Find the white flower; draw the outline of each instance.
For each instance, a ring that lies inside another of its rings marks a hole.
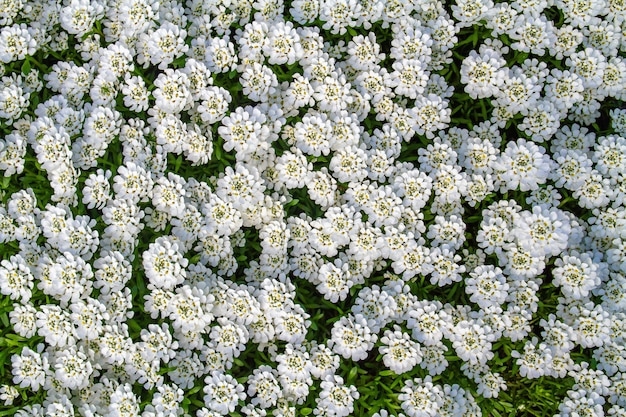
[[[276,317],[274,317],[275,327],[275,334],[277,339],[285,341],[289,343],[298,344],[304,342],[306,335],[311,324],[311,321],[307,319],[310,317],[301,306],[297,304],[291,307],[291,311],[283,311],[282,313],[278,313]]]
[[[394,331],[386,330],[383,337],[379,340],[382,344],[378,351],[383,355],[383,363],[395,373],[399,375],[403,373],[411,370],[422,361],[420,345],[411,339],[407,333],[402,332],[399,326],[394,325]]]
[[[249,377],[247,382],[248,386],[247,393],[250,398],[250,401],[253,405],[268,408],[276,405],[278,400],[282,395],[281,389],[278,381],[276,377],[276,370],[267,365],[261,365],[260,367],[254,370],[252,375]]]
[[[337,152],[335,152],[330,162],[329,167],[333,175],[338,181],[343,183],[354,182],[359,182],[366,178],[367,176],[366,162],[367,158],[365,151],[354,146],[348,146]]]
[[[416,123],[414,127],[415,131],[420,135],[424,135],[430,139],[434,138],[434,132],[440,130],[447,128],[450,121],[451,109],[448,108],[448,101],[438,96],[429,93],[427,96],[420,96],[416,99],[415,104],[411,111]]]
[[[543,15],[533,15],[524,13],[518,16],[515,26],[508,33],[511,38],[516,41],[511,44],[511,48],[518,51],[535,54],[540,56],[544,55],[546,49],[550,47],[556,40],[555,29],[552,21]]]
[[[347,296],[349,290],[354,284],[348,271],[348,265],[337,259],[332,263],[328,262],[323,264],[319,270],[317,277],[318,284],[317,289],[324,297],[326,299],[334,303],[344,300]]]
[[[26,139],[18,133],[12,133],[5,136],[4,140],[0,140],[0,170],[4,171],[4,176],[7,177],[17,174],[21,174],[24,169],[26,150]]]
[[[482,309],[503,304],[507,297],[507,292],[509,287],[503,274],[500,268],[489,265],[485,265],[476,267],[469,275],[472,277],[466,280],[466,292],[470,297],[470,301],[477,303]]]
[[[4,401],[4,405],[7,406],[13,405],[14,400],[19,397],[19,391],[15,387],[11,385],[4,384],[0,386],[0,401]]]
[[[344,316],[332,326],[331,337],[327,345],[336,353],[342,355],[345,359],[350,358],[355,361],[366,359],[369,352],[373,347],[377,339],[377,335],[372,333],[367,325],[366,319],[360,315],[354,316],[350,314],[349,316]]]
[[[110,398],[110,403],[108,406],[108,415],[123,417],[140,417],[140,409],[139,400],[132,390],[132,387],[130,383],[119,384]]]
[[[355,399],[359,399],[359,394],[355,386],[345,386],[342,378],[338,376],[334,375],[325,377],[321,384],[321,391],[316,399],[318,409],[323,410],[331,415],[339,417],[344,417],[350,415],[354,410],[353,404]]]
[[[217,86],[208,86],[200,91],[198,96],[196,110],[204,124],[209,125],[217,122],[223,119],[227,112],[229,104],[232,100],[231,94],[224,88]]]
[[[278,81],[276,75],[270,68],[261,64],[255,62],[248,66],[244,69],[240,77],[240,82],[243,88],[243,94],[253,101],[262,102],[267,102],[270,96],[274,94],[278,85]]]
[[[339,113],[347,109],[353,103],[353,97],[351,93],[350,85],[347,81],[345,75],[342,74],[338,76],[331,72],[331,75],[323,78],[318,82],[313,82],[312,85],[314,89],[313,98],[317,102],[317,106],[320,111],[331,113]]]
[[[165,237],[159,237],[156,241],[150,244],[148,250],[144,251],[142,258],[142,264],[148,279],[155,287],[170,290],[184,281],[186,274],[185,268],[189,261],[181,254],[177,243],[174,243]]]
[[[584,176],[582,176],[580,185],[574,191],[572,195],[577,198],[580,206],[589,209],[604,207],[610,203],[613,192],[613,190],[609,179],[605,178],[595,170],[592,170]]]
[[[75,346],[70,346],[59,352],[54,355],[54,368],[55,370],[54,377],[64,386],[70,389],[78,389],[85,388],[89,383],[89,378],[93,371],[93,368],[90,360],[80,348],[77,350]]]
[[[290,343],[288,343],[283,354],[277,355],[275,359],[277,366],[276,370],[279,375],[294,379],[305,381],[310,377],[310,369],[312,365],[310,361],[308,352],[299,344],[295,346]]]
[[[263,52],[268,59],[268,63],[273,64],[284,64],[291,65],[297,61],[302,57],[303,51],[300,42],[300,38],[292,23],[280,20],[271,25],[268,32],[267,42],[263,47]]]
[[[406,380],[401,390],[401,394],[399,394],[398,399],[401,403],[402,410],[410,417],[433,417],[437,415],[439,408],[443,405],[444,399],[443,392],[439,386],[433,384],[430,375],[423,379],[417,378]]]
[[[235,408],[239,401],[243,401],[246,397],[243,385],[239,384],[235,378],[231,374],[217,373],[217,372],[210,376],[205,377],[205,385],[203,389],[205,394],[204,399],[205,405],[210,409],[224,415],[234,412]]]
[[[565,62],[572,72],[576,74],[582,79],[583,85],[586,88],[595,88],[600,86],[603,80],[605,70],[607,63],[607,59],[599,50],[591,48],[585,48],[584,50],[575,53],[568,57]]]
[[[525,211],[518,221],[515,222],[515,226],[512,232],[515,236],[520,247],[525,250],[530,252],[533,256],[556,256],[566,249],[571,228],[570,221],[561,210],[547,207],[534,206],[532,213]]]
[[[329,375],[334,375],[340,364],[340,358],[336,355],[325,345],[321,344],[322,345],[315,344],[310,350],[310,358],[311,366],[310,371],[312,376],[319,379],[323,379]]]
[[[204,361],[200,360],[198,354],[188,349],[183,349],[185,350],[178,351],[175,356],[170,362],[172,370],[167,374],[173,382],[183,389],[188,389],[193,387],[195,383],[195,379],[200,377],[206,373],[205,368],[208,368]],[[207,361],[210,359],[206,358],[204,359]],[[226,365],[223,365],[224,370]]]
[[[532,340],[525,343],[523,353],[514,350],[511,354],[512,358],[517,358],[516,364],[520,366],[520,376],[531,379],[538,378],[545,375],[548,372],[547,367],[552,359],[552,354],[549,348],[544,343],[538,344],[537,338],[533,338]]]
[[[220,317],[217,319],[218,325],[211,327],[210,336],[211,340],[216,344],[215,347],[218,352],[222,353],[228,357],[238,357],[245,348],[245,345],[249,338],[249,332],[245,326],[231,321],[224,317]]]
[[[435,222],[430,225],[426,236],[431,240],[431,246],[436,247],[458,250],[463,244],[465,240],[465,236],[464,234],[466,226],[462,219],[456,215],[452,215],[447,218],[439,215],[435,217]]]
[[[104,6],[98,2],[91,2],[88,0],[73,0],[61,9],[59,19],[62,27],[69,33],[80,37],[85,34],[90,30],[97,19],[103,17],[104,13]]]
[[[13,310],[9,312],[10,321],[16,334],[26,338],[33,337],[37,330],[36,323],[36,314],[37,310],[29,303],[23,304],[14,303]]]
[[[357,315],[362,315],[367,321],[372,332],[377,333],[389,322],[391,316],[397,307],[394,299],[385,291],[380,289],[376,284],[371,287],[366,287],[360,290],[355,301],[351,309],[352,314]]]
[[[586,348],[598,347],[609,342],[611,322],[610,314],[606,311],[604,311],[601,305],[592,306],[594,304],[590,302],[580,307],[573,307],[572,312],[575,316],[572,328],[575,334],[576,340],[580,345]]]
[[[322,27],[323,29],[328,30],[333,34],[338,35],[336,34],[342,35],[346,33],[348,27],[356,26],[356,19],[358,11],[358,3],[354,0],[333,0],[326,2],[320,2],[319,19],[324,23]]]
[[[408,280],[419,274],[426,275],[432,270],[431,259],[429,255],[430,251],[427,247],[419,244],[414,240],[409,240],[407,244],[404,248],[400,249],[396,260],[392,264],[393,269],[396,274],[402,273],[404,279]]]
[[[21,354],[14,354],[11,358],[13,379],[13,383],[23,388],[28,387],[36,392],[41,387],[46,384],[46,374],[49,370],[48,355],[47,351],[42,354],[43,349],[43,345],[40,344],[36,352],[26,347],[22,349]]]
[[[156,78],[153,84],[156,88],[152,93],[156,101],[155,105],[156,109],[168,114],[177,114],[184,110],[188,109],[192,103],[192,97],[190,89],[190,83],[189,79],[185,73],[181,71],[174,70],[167,68],[164,72],[159,74]]]
[[[139,36],[137,61],[146,68],[149,64],[158,65],[159,70],[164,70],[177,58],[183,55],[189,49],[184,41],[187,35],[186,30],[168,21],[164,21],[158,29],[143,33]],[[144,8],[148,9],[144,4]]]
[[[10,260],[2,260],[0,264],[0,291],[3,295],[7,295],[13,300],[20,300],[21,303],[26,303],[31,299],[34,278],[24,259],[18,254],[10,257]]]
[[[0,31],[0,62],[7,64],[14,61],[23,60],[25,56],[34,54],[37,48],[37,43],[25,23],[2,27]]]
[[[470,51],[469,56],[464,59],[461,68],[461,82],[465,85],[464,89],[473,99],[489,97],[495,96],[499,91],[499,87],[503,84],[506,72],[499,70],[506,64],[500,53],[492,49],[484,49],[480,55],[474,50]]]
[[[599,393],[582,390],[569,390],[567,393],[567,398],[559,405],[560,417],[565,417],[586,415],[596,417],[604,416],[604,412],[603,405],[606,401]]]
[[[417,169],[414,169],[395,176],[393,179],[393,187],[395,192],[398,197],[402,198],[405,206],[411,207],[417,211],[421,210],[427,203],[431,195],[433,180],[423,172]]]
[[[494,353],[491,349],[492,345],[490,341],[493,338],[488,334],[489,328],[484,328],[476,323],[462,320],[451,331],[450,339],[457,355],[463,360],[473,364],[484,364],[494,357]]]
[[[161,413],[164,415],[176,416],[180,415],[184,412],[180,406],[184,398],[184,391],[175,384],[164,384],[157,387],[157,392],[155,392],[151,403],[157,413]]]
[[[152,192],[152,203],[156,210],[162,211],[174,216],[179,217],[184,213],[185,207],[185,199],[184,201],[185,192],[184,188],[186,181],[184,178],[170,171],[167,176],[168,177],[162,176],[158,178]]]
[[[523,139],[519,139],[515,142],[508,142],[507,147],[494,164],[494,169],[501,191],[512,190],[518,187],[523,191],[530,191],[539,187],[539,185],[545,183],[553,167],[554,163],[546,153],[545,149]]]
[[[591,291],[598,287],[601,283],[600,275],[598,272],[598,266],[589,254],[585,253],[580,254],[574,251],[568,255],[564,255],[556,259],[555,264],[556,267],[553,271],[553,285],[561,288],[561,290],[566,297],[576,299],[586,299]]]
[[[211,304],[212,296],[207,297],[203,292],[195,288],[184,285],[183,287],[177,288],[175,293],[170,299],[168,303],[168,313],[174,329],[184,332],[196,331],[197,332],[206,332],[206,330],[213,319],[213,314],[211,314],[212,302]]]

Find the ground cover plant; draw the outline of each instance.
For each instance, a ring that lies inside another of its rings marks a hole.
[[[355,0],[110,0],[0,0],[0,255],[0,416],[152,417],[157,416],[626,416],[626,115],[626,5],[618,0],[441,1]]]

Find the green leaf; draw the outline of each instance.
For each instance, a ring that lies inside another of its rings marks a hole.
[[[307,407],[302,409],[301,408],[300,413],[301,415],[306,416],[311,414],[313,410],[311,408]]]
[[[355,367],[352,367],[348,375],[347,380],[348,381],[354,381],[356,377],[358,371],[358,367],[357,366],[353,366]]]
[[[30,73],[31,69],[31,65],[29,59],[26,59],[23,64],[22,63],[21,70],[22,74],[27,75]]]

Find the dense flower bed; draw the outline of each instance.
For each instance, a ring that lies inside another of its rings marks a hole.
[[[503,415],[626,416],[626,108],[626,6],[619,0],[440,1],[356,0],[117,0],[0,0],[0,169],[2,173],[0,297],[0,398],[5,403],[0,415],[112,417],[151,416],[499,416]]]

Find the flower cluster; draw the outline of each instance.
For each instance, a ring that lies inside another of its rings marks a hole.
[[[508,343],[508,364],[526,379],[571,377],[574,382],[556,411],[562,415],[626,415],[626,136],[626,111],[617,106],[626,98],[626,10],[619,2],[587,0],[496,3],[489,0],[426,1],[282,0],[195,1],[5,0],[0,8],[0,165],[6,190],[15,178],[32,178],[24,189],[4,194],[0,208],[0,242],[8,248],[0,264],[0,287],[13,333],[33,342],[10,355],[11,377],[0,386],[0,399],[10,406],[26,391],[42,400],[14,409],[17,416],[144,416],[296,416],[300,408],[319,416],[351,416],[366,397],[358,383],[362,363],[378,361],[382,377],[396,376],[394,412],[407,416],[482,416],[476,397],[497,398],[509,383],[495,366]],[[478,102],[483,115],[458,116]],[[316,311],[325,306],[335,312],[332,318]],[[460,380],[444,381],[454,371]],[[383,407],[374,416],[390,415]]]

